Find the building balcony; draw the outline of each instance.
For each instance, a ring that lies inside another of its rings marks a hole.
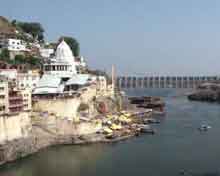
[[[9,105],[13,105],[16,104],[14,105],[19,104],[23,104],[23,101],[19,100],[10,100],[9,103]]]
[[[23,103],[19,103],[15,104],[11,104],[9,105],[9,109],[13,108],[22,107],[24,106]]]
[[[22,96],[11,96],[13,97],[9,97],[9,100],[22,100]]]
[[[9,112],[10,114],[13,113],[18,113],[23,111],[23,108],[13,108],[8,110],[11,112]]]

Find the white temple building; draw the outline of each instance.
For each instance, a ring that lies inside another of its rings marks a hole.
[[[47,74],[56,75],[57,77],[64,78],[69,78],[73,76],[75,74],[77,74],[75,59],[71,50],[67,43],[63,40],[62,41],[58,46],[56,50],[55,55],[54,57],[50,59],[49,63],[48,63],[44,65],[44,73]]]
[[[77,68],[78,64],[76,61],[71,49],[70,48],[67,43],[63,40],[62,40],[60,44],[58,46],[56,50],[55,55],[54,57],[50,58],[48,63],[44,64],[44,73],[38,84],[34,90],[33,89],[33,94],[62,94],[65,90],[71,91],[72,87],[74,91],[75,90],[79,88],[84,85],[86,85],[91,82],[91,75],[79,74],[78,75]],[[68,85],[68,89],[64,88]],[[79,81],[74,81],[74,80],[78,80]],[[70,85],[73,84],[73,86]]]

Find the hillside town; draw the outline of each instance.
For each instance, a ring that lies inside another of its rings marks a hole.
[[[151,117],[152,109],[147,107],[145,102],[142,109],[136,107],[138,103],[131,104],[122,91],[117,88],[115,83],[116,81],[115,69],[113,65],[111,78],[104,72],[91,69],[84,58],[79,53],[78,43],[75,39],[66,37],[61,37],[58,41],[51,43],[43,41],[41,32],[38,37],[38,35],[19,29],[15,24],[21,24],[32,25],[31,29],[37,24],[19,23],[15,21],[9,22],[5,17],[0,17],[0,97],[1,101],[0,108],[0,164],[6,163],[36,152],[41,149],[52,145],[61,144],[78,144],[94,142],[110,142],[124,139],[132,136],[137,135],[141,132],[154,134],[154,130],[149,126],[144,124],[152,122],[158,123],[150,119],[143,121],[143,117]],[[76,45],[71,45],[70,40]],[[163,106],[159,102],[159,106]]]
[[[77,119],[77,109],[82,101],[78,99],[90,101],[89,98],[94,98],[98,93],[103,95],[108,92],[107,80],[105,76],[94,74],[89,74],[87,63],[82,56],[75,57],[69,46],[64,40],[64,37],[56,43],[53,48],[44,46],[51,44],[44,42],[42,42],[29,33],[22,34],[29,39],[23,40],[18,37],[21,32],[11,25],[7,18],[1,17],[0,34],[0,76],[1,82],[0,86],[1,94],[1,112],[0,143],[1,143],[22,137],[31,129],[32,123],[30,118],[34,111],[59,114],[64,118],[72,121]],[[22,58],[24,60],[32,59],[36,57],[42,65],[27,66],[28,61],[23,61],[23,63],[15,63],[16,59]],[[64,102],[59,104],[59,100],[67,99],[76,100],[76,102]],[[45,102],[48,106],[44,106]],[[4,118],[9,116],[11,118]]]

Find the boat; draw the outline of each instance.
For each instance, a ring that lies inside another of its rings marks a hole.
[[[198,130],[203,131],[209,131],[207,130],[211,128],[211,126],[207,125],[201,125],[198,129]]]
[[[160,120],[155,119],[151,118],[147,118],[143,120],[144,124],[156,124],[160,123]]]
[[[112,134],[108,134],[104,137],[106,137],[106,139],[114,139],[118,137],[119,136],[114,133],[110,133]]]
[[[143,133],[151,134],[155,134],[155,130],[153,129],[148,125],[141,125],[139,126],[140,128],[140,132]]]
[[[103,129],[103,133],[106,134],[112,134],[113,132],[113,130],[109,129],[111,128],[105,127]]]
[[[116,125],[118,124],[113,123],[110,128],[112,130],[118,130],[122,129],[122,126],[120,125]]]

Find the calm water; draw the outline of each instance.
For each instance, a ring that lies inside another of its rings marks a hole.
[[[184,169],[195,175],[215,176],[220,170],[220,105],[216,104],[212,104],[195,102],[190,102],[183,96],[183,92],[172,90],[132,90],[127,92],[131,95],[156,95],[163,96],[166,101],[167,116],[162,118],[162,123],[154,126],[157,130],[157,135],[147,135],[110,145],[103,144],[99,144],[84,146],[65,146],[53,147],[44,150],[34,155],[21,160],[14,163],[3,166],[0,170],[0,176],[114,176],[121,175],[132,176],[136,175],[161,176],[171,176],[180,175],[179,172]],[[213,127],[207,132],[200,133],[197,129],[202,123],[207,123]]]

